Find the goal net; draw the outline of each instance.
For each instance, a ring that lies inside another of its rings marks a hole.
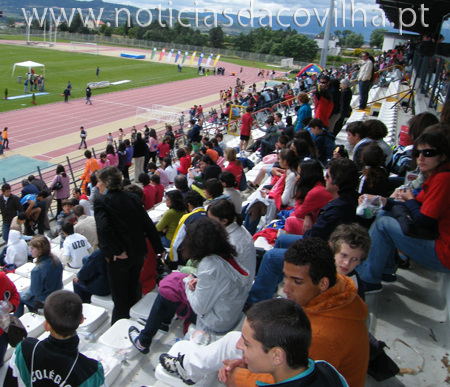
[[[294,62],[293,58],[286,58],[281,60],[281,67],[292,67],[294,63]]]
[[[96,55],[98,55],[98,47],[97,43],[77,42],[71,41],[70,44],[70,52],[74,52],[89,53]]]

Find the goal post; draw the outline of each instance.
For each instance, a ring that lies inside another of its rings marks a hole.
[[[281,60],[281,67],[286,68],[290,67],[289,68],[293,66],[294,62],[293,58],[285,58]]]
[[[96,43],[82,42],[71,41],[70,44],[70,52],[90,53],[91,54],[98,55],[98,44]]]

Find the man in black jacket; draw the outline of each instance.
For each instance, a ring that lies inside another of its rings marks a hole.
[[[141,297],[142,293],[139,278],[147,250],[146,238],[149,240],[156,254],[161,254],[164,250],[158,233],[152,221],[144,209],[137,195],[123,191],[121,172],[115,167],[107,167],[100,170],[98,177],[98,187],[102,195],[96,199],[94,206],[99,246],[108,263],[108,275],[114,307],[111,324],[122,318],[129,319],[129,310]]]
[[[3,240],[7,243],[11,222],[18,212],[23,212],[23,208],[20,203],[20,199],[15,195],[11,193],[11,186],[8,184],[3,184],[1,189],[2,193],[0,196],[0,211],[1,209],[3,223],[2,224],[2,236]]]

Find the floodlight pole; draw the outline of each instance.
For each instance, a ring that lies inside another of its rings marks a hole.
[[[44,37],[43,42],[45,45],[46,41],[46,21],[47,15],[45,15],[44,22],[44,28],[43,39]]]
[[[26,41],[27,45],[29,44],[30,40],[30,27],[29,23],[27,23],[26,32]],[[30,11],[25,12],[27,13],[27,19],[30,20]]]
[[[328,53],[328,46],[332,23],[334,10],[334,0],[330,0],[329,14],[328,15],[326,27],[324,37],[323,45],[320,62],[320,66],[324,69],[326,68],[326,64]]]

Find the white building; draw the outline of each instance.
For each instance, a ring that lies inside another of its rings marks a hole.
[[[337,55],[341,52],[341,47],[337,46],[337,43],[339,43],[339,38],[336,36],[330,36],[328,44],[328,55]],[[317,34],[314,39],[317,43],[318,45],[320,50],[323,49],[324,41],[324,39],[322,34]]]

